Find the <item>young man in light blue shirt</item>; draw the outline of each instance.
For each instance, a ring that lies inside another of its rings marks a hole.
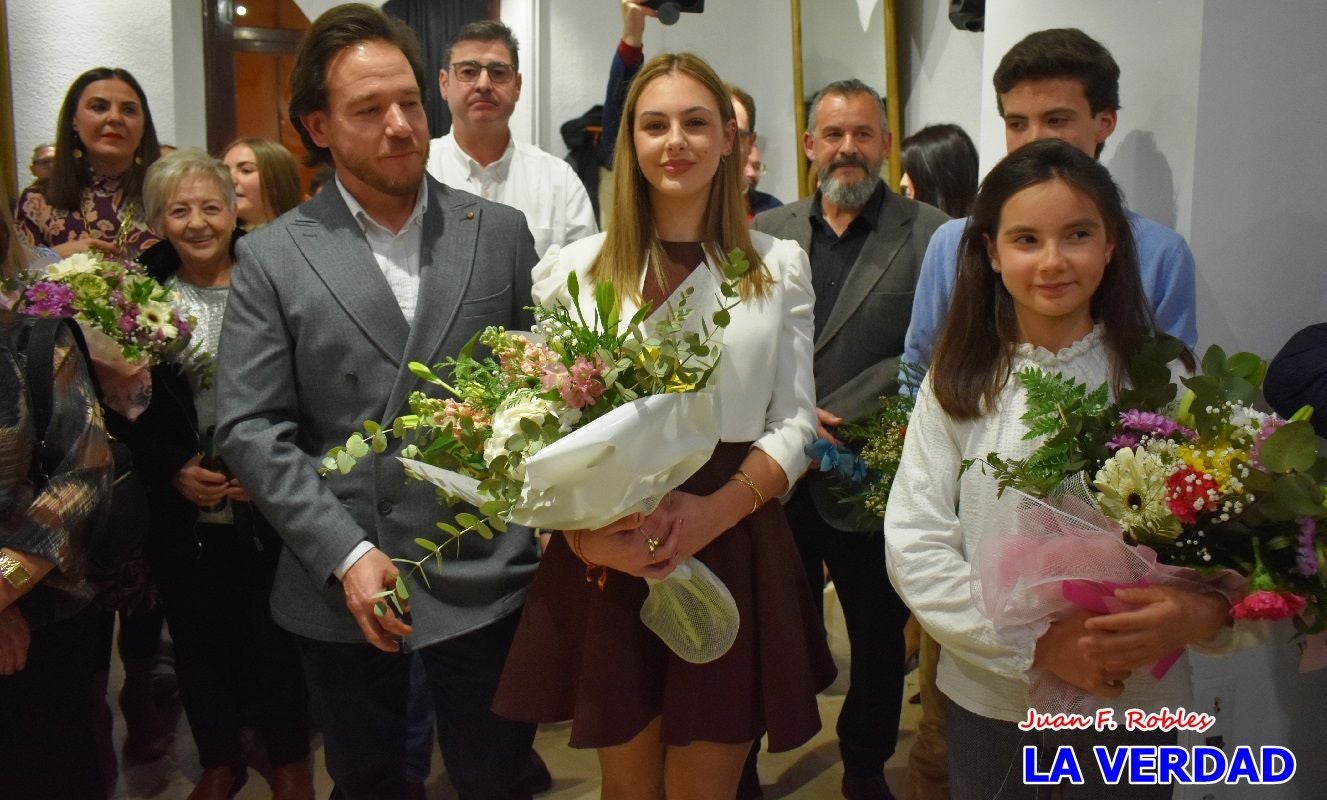
[[[1119,67],[1105,47],[1077,29],[1057,29],[1035,32],[1014,46],[1003,58],[993,77],[999,111],[1004,120],[1007,149],[1010,153],[1031,141],[1058,137],[1097,158],[1117,124]],[[1155,313],[1159,329],[1195,348],[1197,340],[1194,258],[1188,246],[1178,232],[1131,212],[1130,219],[1139,259],[1142,288]],[[930,240],[915,292],[910,324],[905,341],[904,362],[927,367],[947,313],[956,277],[959,247],[966,220],[953,220],[940,227]]]

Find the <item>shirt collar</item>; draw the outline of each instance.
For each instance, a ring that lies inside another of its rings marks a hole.
[[[373,219],[347,189],[341,181],[338,173],[334,178],[335,184],[352,215],[362,230],[367,233],[367,228],[371,225],[374,229],[393,236],[403,233],[424,216],[428,206],[427,180],[421,180],[413,212],[399,232],[393,232]]]
[[[516,150],[516,142],[509,130],[507,146],[499,159],[486,166],[482,165],[466,153],[457,142],[454,133],[449,133],[444,139],[456,164],[464,170],[469,177],[478,179],[486,175],[491,175],[498,180],[504,180]]]
[[[854,218],[851,224],[856,225],[864,224],[873,230],[880,215],[881,207],[885,200],[885,195],[888,191],[883,178]],[[810,217],[822,226],[827,224],[824,219],[821,201],[822,197],[821,190],[816,190],[810,209]]]

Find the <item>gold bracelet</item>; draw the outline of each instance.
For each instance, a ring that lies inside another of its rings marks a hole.
[[[581,536],[584,531],[576,530],[572,533],[572,551],[585,566],[585,579],[587,583],[595,583],[600,590],[604,590],[607,576],[607,567],[590,561],[584,556],[581,546]]]
[[[740,470],[729,479],[741,482],[750,489],[754,496],[753,508],[750,513],[754,513],[766,502],[763,494],[744,470]]]
[[[25,587],[31,579],[31,575],[23,564],[18,560],[0,552],[0,577],[10,584],[13,589],[21,595]]]

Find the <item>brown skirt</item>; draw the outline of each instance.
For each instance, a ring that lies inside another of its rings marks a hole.
[[[732,650],[713,662],[697,665],[679,659],[640,621],[639,612],[648,592],[645,580],[610,570],[603,590],[586,581],[585,569],[560,534],[554,536],[536,573],[492,708],[505,718],[534,723],[572,720],[571,747],[594,748],[624,744],[661,716],[663,743],[679,747],[696,741],[741,743],[767,733],[770,752],[793,750],[821,728],[815,694],[831,684],[836,672],[806,581],[805,574],[781,505],[771,501],[696,554],[732,592],[742,619]],[[680,489],[701,494],[715,491],[736,472],[749,450],[749,443],[721,443],[709,461]]]

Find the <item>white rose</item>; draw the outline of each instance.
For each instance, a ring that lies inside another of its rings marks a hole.
[[[520,424],[523,419],[529,419],[541,427],[550,415],[559,421],[561,431],[565,433],[580,419],[581,413],[579,409],[572,408],[559,401],[550,401],[525,390],[512,395],[499,407],[494,416],[491,435],[484,446],[484,459],[486,464],[490,464],[499,456],[508,452],[507,441],[520,432]],[[541,440],[529,441],[521,451],[528,456],[538,451],[544,444]],[[523,467],[519,467],[514,477],[523,478]]]

